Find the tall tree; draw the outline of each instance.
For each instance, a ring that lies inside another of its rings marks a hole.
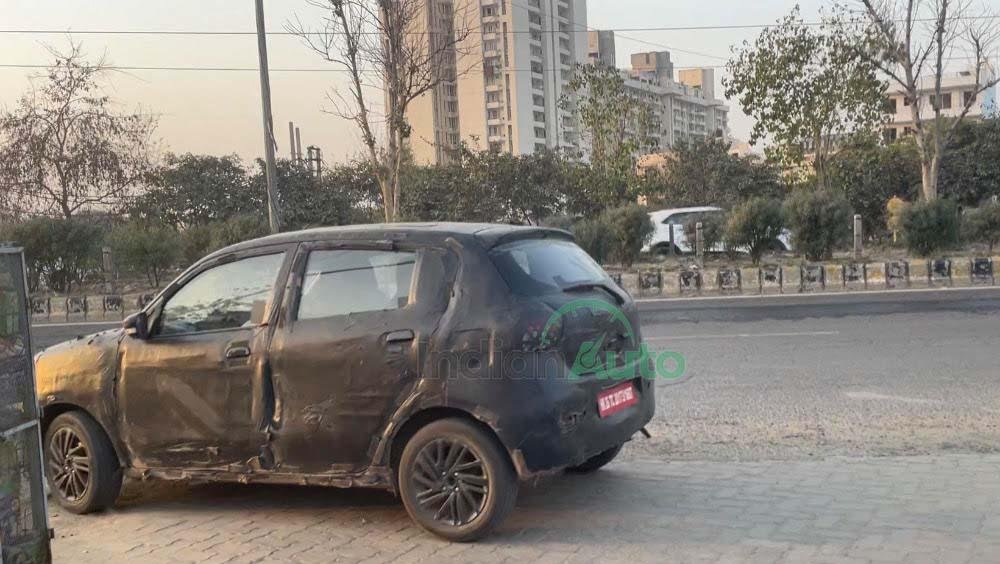
[[[713,139],[688,143],[682,143],[673,148],[661,172],[648,171],[642,178],[641,191],[651,205],[661,205],[670,207],[712,205],[729,207],[753,197],[781,199],[785,192],[779,167],[756,156],[742,157],[729,153],[730,144],[721,140]]]
[[[756,120],[751,135],[751,144],[766,138],[776,143],[774,151],[786,165],[803,163],[807,151],[814,154],[813,166],[820,184],[826,188],[826,165],[835,144],[848,134],[875,129],[883,123],[885,106],[884,95],[886,84],[879,78],[877,66],[863,52],[866,37],[863,27],[840,9],[824,17],[822,25],[815,27],[804,24],[797,5],[778,25],[764,29],[753,44],[745,42],[726,65],[729,76],[723,80],[727,97],[736,97],[744,111]]]
[[[400,209],[400,176],[411,131],[407,118],[407,110],[412,102],[444,83],[455,81],[461,72],[457,63],[460,48],[470,32],[465,9],[453,10],[446,4],[421,0],[307,0],[308,4],[324,12],[320,24],[312,28],[297,18],[286,27],[323,59],[343,69],[348,77],[347,93],[335,89],[328,98],[333,105],[331,112],[357,125],[381,192],[385,221],[397,221]],[[379,121],[376,104],[384,104],[384,119]],[[433,19],[426,11],[431,9],[436,10]],[[384,141],[379,138],[384,129]],[[428,28],[430,20],[436,23]]]
[[[92,63],[87,61],[78,44],[73,44],[66,53],[51,51],[56,60],[44,77],[35,77],[31,88],[10,111],[0,114],[0,182],[11,195],[10,202],[22,209],[70,218],[83,209],[116,205],[144,183],[152,167],[155,121],[152,116],[140,113],[121,113],[115,110],[113,101],[102,91],[103,79],[108,69],[102,60]]]
[[[603,66],[577,65],[560,105],[577,116],[581,129],[581,139],[584,151],[597,173],[615,176],[628,176],[634,174],[635,160],[640,154],[654,150],[656,145],[652,132],[658,127],[652,108],[648,102],[636,96],[626,88],[624,77],[618,69]]]
[[[184,228],[230,218],[242,214],[265,213],[265,192],[263,186],[251,186],[249,173],[236,155],[220,156],[185,154],[181,155],[167,154],[162,165],[152,174],[149,189],[129,202],[125,209],[129,216],[135,219],[151,219]]]
[[[1000,21],[992,14],[973,14],[970,0],[858,0],[874,30],[869,47],[870,60],[902,90],[909,108],[921,162],[921,182],[923,198],[930,201],[937,198],[942,159],[954,137],[956,130],[983,93],[996,85],[999,80],[988,61],[1000,33]],[[942,111],[943,78],[950,59],[957,54],[963,54],[972,72],[973,83],[968,91],[970,95],[961,97],[958,116],[948,118]],[[922,24],[929,21],[931,25],[925,28]]]

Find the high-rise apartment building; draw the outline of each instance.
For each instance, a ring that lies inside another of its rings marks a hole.
[[[675,81],[667,71],[674,69],[667,52],[633,54],[632,61],[651,61],[641,68],[622,72],[626,88],[636,97],[647,102],[653,111],[657,128],[653,135],[662,150],[681,142],[689,142],[710,138],[729,138],[728,107],[723,100],[714,98],[714,84],[715,78],[713,69],[687,69],[681,71],[680,81]]]
[[[660,83],[672,82],[674,79],[674,67],[672,62],[670,53],[667,51],[656,51],[654,52],[645,52],[635,53],[631,55],[631,71],[633,75]]]
[[[460,143],[518,154],[531,153],[541,149],[573,146],[577,131],[576,118],[560,107],[560,100],[567,89],[574,65],[587,61],[586,0],[426,0],[425,9],[428,40],[450,29],[451,22],[468,25],[472,31],[457,47],[452,68],[447,60],[439,65],[445,79],[435,88],[410,105],[408,117],[412,130],[410,143],[415,162],[426,164],[447,162]]]
[[[588,62],[594,66],[616,67],[615,42],[615,36],[613,31],[599,30],[592,30],[588,32]]]

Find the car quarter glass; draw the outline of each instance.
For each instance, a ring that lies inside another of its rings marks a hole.
[[[250,322],[254,307],[264,307],[273,289],[284,258],[284,252],[245,258],[210,268],[195,276],[167,301],[162,311],[158,335],[170,335],[244,327]]]
[[[310,252],[303,281],[298,311],[298,319],[315,319],[349,314],[399,309],[408,305],[417,253],[373,250],[316,250]]]

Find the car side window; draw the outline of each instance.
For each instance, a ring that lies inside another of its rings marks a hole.
[[[416,253],[372,250],[316,250],[309,253],[298,308],[298,319],[315,319],[349,314],[399,309],[409,305],[413,277],[416,261]]]
[[[161,311],[157,335],[170,335],[244,327],[249,325],[255,308],[264,308],[273,290],[284,259],[284,252],[245,258],[210,268],[198,274],[167,300]]]

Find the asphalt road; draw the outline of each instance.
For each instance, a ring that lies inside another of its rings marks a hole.
[[[634,441],[623,453],[626,458],[725,460],[801,459],[834,455],[879,455],[1000,452],[1000,288],[987,289],[775,296],[771,297],[650,300],[641,303],[643,333],[651,349],[679,352],[685,357],[688,377],[678,384],[658,383],[658,414],[649,428],[654,438]],[[108,324],[35,326],[35,349],[114,325]]]

